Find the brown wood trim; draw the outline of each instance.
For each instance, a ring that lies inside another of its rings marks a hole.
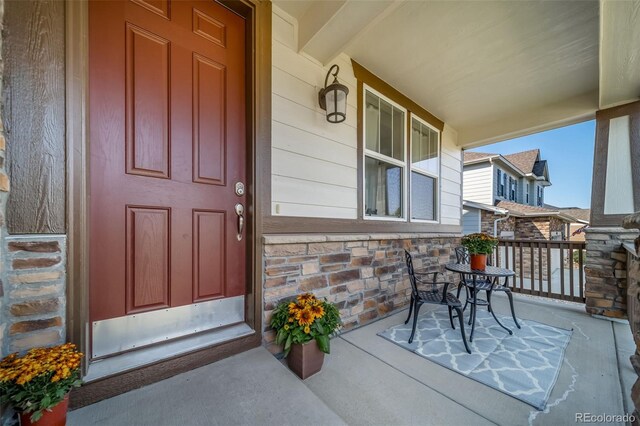
[[[357,84],[357,198],[357,217],[360,218],[364,217],[364,135],[364,89],[362,80],[357,79]]]
[[[596,121],[596,127],[593,170],[592,181],[591,210],[591,215],[590,222],[591,226],[603,226],[600,224],[604,210],[604,200],[606,184],[606,170],[608,153],[609,119],[598,118]]]
[[[625,214],[617,214],[613,215],[604,213],[604,206],[606,187],[606,179],[610,120],[617,117],[630,115],[630,138],[632,169],[632,178],[634,206],[635,211],[640,211],[640,101],[596,112],[596,137],[594,153],[594,161],[592,185],[591,212],[590,225],[595,227],[610,226],[621,226]]]
[[[245,351],[248,349],[260,346],[261,342],[261,335],[258,331],[255,335],[250,336],[198,351],[153,364],[86,384],[71,393],[70,402],[70,408],[75,409],[139,388],[206,365]]]
[[[632,185],[634,201],[634,211],[640,211],[640,104],[635,112],[630,115],[630,152],[632,175]]]
[[[435,127],[442,132],[444,126],[444,122],[416,103],[367,69],[356,61],[352,59],[352,64],[354,75],[359,82],[363,82],[392,100]],[[357,106],[361,110],[361,103]]]
[[[416,223],[397,221],[368,220],[360,219],[341,219],[294,217],[277,217],[273,216],[265,218],[263,231],[265,235],[272,234],[290,234],[345,233],[457,233],[461,233],[463,227],[456,225],[446,225],[435,223]]]
[[[596,114],[596,120],[607,120],[618,117],[626,115],[631,115],[640,111],[640,101],[637,101],[630,103],[606,109],[597,111]]]
[[[59,1],[47,2],[26,0],[4,3],[4,39],[2,46],[4,61],[4,124],[10,140],[6,168],[11,180],[11,187],[6,204],[6,229],[11,234],[66,234],[65,187],[65,75],[61,71],[65,65],[65,4]]]
[[[247,64],[251,66],[251,72],[247,74],[247,88],[248,104],[251,108],[247,113],[248,160],[247,177],[248,199],[254,206],[248,231],[246,323],[256,331],[255,335],[218,345],[99,381],[85,387],[88,393],[84,397],[81,390],[72,406],[85,405],[215,361],[260,345],[262,338],[262,279],[263,273],[262,250],[263,216],[270,211],[271,105],[271,25],[272,13],[271,2],[266,0],[219,0],[221,4],[247,19]],[[67,0],[66,4],[67,76],[67,179],[68,235],[67,326],[68,340],[78,344],[83,352],[89,353],[88,262],[88,167],[87,112],[88,82],[88,1]],[[86,373],[86,364],[82,369]]]
[[[73,342],[85,353],[89,353],[90,345],[88,333],[89,315],[89,280],[88,255],[89,251],[88,212],[88,146],[86,125],[88,118],[87,110],[88,86],[88,2],[70,0],[65,3],[66,69],[66,165],[67,183],[66,200],[68,237],[67,241],[66,326],[67,340]],[[87,361],[83,360],[83,373],[87,372]]]

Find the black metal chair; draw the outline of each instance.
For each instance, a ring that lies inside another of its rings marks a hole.
[[[493,313],[491,305],[491,298],[492,292],[500,291],[505,293],[509,300],[512,317],[516,325],[519,329],[521,328],[515,315],[512,292],[509,287],[500,284],[496,277],[492,287],[492,283],[489,279],[476,278],[474,288],[474,280],[464,274],[461,274],[461,280],[458,287],[457,296],[459,298],[462,287],[464,286],[467,295],[464,306],[462,310],[465,311],[469,302],[469,291],[470,287],[474,291],[486,291],[487,296],[488,310]],[[470,256],[466,247],[457,247],[455,250],[457,263],[462,264],[470,264]],[[488,255],[487,259],[487,263],[490,264],[490,258]]]
[[[424,304],[428,304],[443,305],[448,307],[449,318],[452,328],[455,329],[452,311],[455,310],[459,321],[462,338],[467,352],[472,353],[468,345],[464,328],[464,319],[460,300],[452,294],[448,292],[449,282],[441,281],[437,281],[438,275],[444,275],[440,272],[424,273],[418,273],[414,270],[411,254],[405,249],[405,257],[412,291],[409,314],[404,324],[408,324],[412,314],[414,314],[412,330],[408,343],[412,343],[414,337],[420,308]],[[434,275],[431,281],[420,280],[417,276]],[[419,283],[424,289],[418,289]],[[442,290],[438,286],[443,286]]]

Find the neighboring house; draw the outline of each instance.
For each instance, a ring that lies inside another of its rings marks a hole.
[[[93,402],[260,345],[279,352],[268,322],[278,301],[310,291],[337,304],[346,329],[358,327],[406,307],[410,299],[402,248],[415,252],[417,267],[435,270],[453,260],[462,232],[463,150],[590,119],[599,111],[598,125],[608,125],[607,114],[638,114],[638,83],[634,31],[640,24],[625,2],[595,2],[259,1],[8,1],[0,0],[2,59],[0,97],[0,354],[72,340],[87,356],[82,372],[86,383],[72,401]],[[550,177],[538,152],[519,156],[492,156],[472,160],[491,185],[477,202],[493,206],[498,200],[541,205]],[[613,167],[630,159],[628,128],[635,148],[640,120],[613,120],[609,134],[610,160],[594,164],[594,193],[604,197],[593,217],[612,222],[628,211],[632,168]],[[346,114],[346,121],[332,124],[318,101],[320,89],[332,82],[331,65],[339,65],[338,81],[349,89],[349,96],[327,96],[326,109]],[[605,191],[604,181],[626,183]],[[625,288],[612,278],[611,292]],[[612,31],[630,41],[622,44]]]
[[[507,155],[472,152],[464,152],[463,183],[463,196],[465,209],[462,214],[466,225],[464,233],[475,228],[493,234],[495,229],[500,237],[514,237],[518,239],[568,239],[574,231],[589,223],[584,221],[584,213],[574,209],[564,209],[544,204],[544,189],[550,185],[548,162],[541,159],[539,148]],[[501,210],[506,211],[513,220],[500,220]],[[477,218],[479,226],[471,226]],[[572,212],[579,216],[574,217]]]
[[[501,201],[495,206],[486,205],[465,200],[463,204],[463,233],[484,232],[503,238],[558,240],[565,240],[570,234],[570,224],[576,222],[575,218],[558,209],[552,209],[521,204],[508,201]]]
[[[544,206],[544,189],[551,185],[547,161],[540,158],[540,149],[526,151],[507,155],[473,152],[464,152],[463,184],[463,200],[493,205],[501,201],[507,201],[534,206]]]
[[[573,218],[573,220],[569,225],[569,232],[568,236],[571,241],[585,241],[585,228],[589,226],[590,221],[591,209],[585,209],[577,208],[560,208],[561,212],[567,216]]]

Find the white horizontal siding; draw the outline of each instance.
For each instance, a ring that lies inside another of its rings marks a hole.
[[[272,176],[280,176],[303,180],[353,188],[357,189],[357,171],[355,168],[316,158],[274,148],[272,151],[272,161],[273,165],[272,172]]]
[[[333,207],[341,209],[347,208],[353,210],[352,218],[356,218],[357,200],[357,190],[353,188],[316,182],[281,176],[274,175],[272,178],[272,202],[284,204],[288,203],[297,204],[302,204],[310,206],[316,206]]]
[[[355,219],[357,216],[358,182],[357,167],[357,82],[353,74],[350,58],[343,54],[334,59],[340,68],[339,80],[349,88],[347,120],[339,125],[326,122],[325,113],[318,105],[318,92],[323,86],[328,69],[314,59],[297,51],[297,22],[274,5],[273,28],[272,73],[272,215]],[[462,153],[457,144],[457,133],[452,129],[446,126],[442,135],[440,179],[440,223],[450,225],[461,225],[461,213]]]
[[[272,215],[335,218],[357,218],[357,84],[348,58],[340,56],[337,60],[340,66],[339,81],[349,87],[350,93],[348,97],[347,120],[337,125],[326,122],[326,113],[318,105],[318,92],[323,86],[328,69],[312,58],[297,52],[297,22],[274,6],[273,23],[272,82]]]
[[[480,211],[477,209],[470,208],[463,210],[463,216],[462,220],[463,234],[467,235],[473,233],[480,232]]]
[[[461,182],[462,154],[461,150],[457,145],[457,133],[446,125],[442,133],[441,148],[441,164],[440,173],[441,177],[440,218],[440,223],[450,225],[460,225],[462,208],[460,193]]]
[[[463,176],[463,198],[464,200],[493,205],[492,183],[496,179],[492,179],[492,171],[493,167],[487,163],[488,164],[470,165],[464,167]]]
[[[352,167],[356,164],[357,154],[356,148],[319,136],[310,133],[295,127],[275,121],[272,122],[272,145],[274,149],[278,149],[318,159],[332,162],[346,166]]]

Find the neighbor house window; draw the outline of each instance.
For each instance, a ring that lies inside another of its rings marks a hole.
[[[510,176],[508,179],[508,198],[509,200],[513,200],[514,198],[514,182],[512,178]]]
[[[500,169],[498,169],[497,172],[498,192],[498,196],[504,196],[504,186],[502,180],[502,173]]]
[[[405,177],[406,163],[405,148],[406,110],[367,90],[365,94],[365,110],[364,114],[365,126],[365,162],[364,166],[365,178],[365,216],[392,218],[404,218],[405,192]]]
[[[537,204],[538,206],[542,206],[542,187],[537,186]]]
[[[502,196],[506,199],[508,194],[508,177],[504,172],[503,175],[503,192]]]
[[[410,117],[407,110],[366,87],[364,99],[364,212],[365,218],[377,218],[406,220],[408,216],[411,220],[422,221],[438,221],[439,174],[440,170],[439,131],[416,117]],[[410,119],[410,139],[408,146],[406,131]],[[411,206],[407,204],[407,194],[410,194]],[[404,211],[408,207],[410,215]]]
[[[437,220],[437,192],[440,163],[439,142],[439,132],[414,116],[411,120],[411,173],[410,177],[411,193],[411,219],[433,221]]]

